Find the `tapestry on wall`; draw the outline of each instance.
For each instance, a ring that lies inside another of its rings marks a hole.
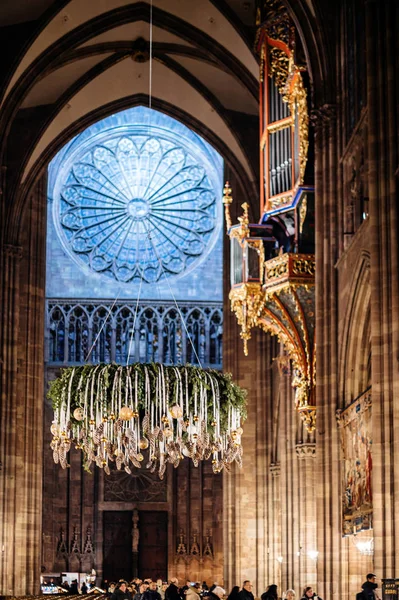
[[[341,444],[343,457],[342,474],[342,504],[343,514],[342,527],[344,536],[372,528],[372,459],[371,390],[369,390],[348,407],[337,414],[341,437]]]

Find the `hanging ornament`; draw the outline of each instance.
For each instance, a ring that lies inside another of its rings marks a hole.
[[[183,416],[183,409],[178,405],[176,404],[172,406],[170,410],[170,413],[173,419],[181,419]]]
[[[127,406],[123,406],[120,410],[119,414],[119,418],[123,421],[128,421],[132,419],[134,415],[134,410]]]
[[[109,461],[115,464],[116,469],[131,473],[132,467],[141,468],[142,464],[163,477],[168,463],[176,467],[184,457],[190,458],[196,467],[203,460],[213,459],[214,471],[218,472],[233,462],[242,464],[241,422],[246,416],[245,392],[232,382],[230,375],[193,366],[166,366],[159,364],[135,364],[124,367],[115,364],[77,367],[63,369],[60,378],[52,383],[49,393],[54,409],[54,419],[51,426],[53,459],[64,468],[68,467],[67,456],[72,444],[83,452],[85,468],[95,465],[110,473]]]
[[[78,421],[82,421],[84,418],[84,413],[82,408],[79,407],[75,409],[73,413],[73,417]]]

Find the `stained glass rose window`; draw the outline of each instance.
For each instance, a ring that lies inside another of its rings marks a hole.
[[[74,160],[64,169],[54,208],[58,231],[64,247],[74,259],[92,270],[120,282],[155,282],[166,277],[184,273],[202,257],[214,236],[218,223],[218,189],[195,148],[182,140],[158,129],[144,133],[142,128],[114,132],[85,146],[83,151],[75,153]]]

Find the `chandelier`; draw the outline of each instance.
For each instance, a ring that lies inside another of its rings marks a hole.
[[[68,467],[67,456],[72,446],[83,452],[84,469],[89,470],[93,464],[110,474],[111,465],[130,474],[132,467],[139,469],[143,465],[163,478],[168,464],[177,467],[186,456],[197,467],[200,461],[211,459],[214,473],[229,469],[232,462],[242,466],[241,422],[246,416],[245,392],[231,380],[231,376],[211,369],[203,369],[169,282],[163,260],[162,251],[146,218],[149,205],[144,198],[135,198],[120,210],[130,216],[140,231],[144,242],[140,252],[149,255],[151,248],[150,265],[156,264],[157,280],[163,278],[167,283],[199,365],[167,366],[156,363],[146,364],[129,362],[142,283],[148,281],[142,271],[126,366],[114,364],[85,365],[63,369],[60,376],[51,383],[48,395],[53,404],[54,418],[51,426],[53,459],[64,469]],[[186,194],[195,178],[201,177],[202,195],[211,191],[204,188],[205,179],[200,169],[192,165],[189,170],[189,185],[183,184]],[[152,0],[150,4],[149,83],[149,108],[151,108],[152,72]],[[190,237],[182,247],[184,255],[198,254],[201,240]],[[210,204],[207,196],[207,203],[200,205],[204,232],[211,231],[213,222],[204,211]],[[87,361],[110,314],[110,310],[87,355]],[[68,231],[75,222],[75,216],[68,213],[65,225]],[[79,253],[86,250],[86,241],[79,238]],[[124,139],[124,150],[135,147],[131,141]],[[101,148],[95,158],[103,161],[105,149]],[[173,154],[175,161],[180,162],[182,151]],[[158,150],[157,142],[152,138],[152,152]],[[174,271],[180,271],[174,260]],[[125,269],[125,280],[131,280]],[[108,246],[104,255],[110,254]],[[169,164],[173,155],[169,152]],[[169,249],[167,259],[172,258]],[[101,262],[99,270],[105,269]],[[174,195],[178,195],[174,184]]]
[[[212,458],[213,473],[219,473],[224,467],[227,471],[232,463],[242,466],[241,421],[246,417],[245,392],[231,380],[231,376],[214,370],[191,366],[165,366],[161,364],[148,364],[137,363],[124,366],[113,364],[86,365],[63,369],[60,377],[52,382],[48,395],[52,399],[54,410],[54,419],[51,426],[53,458],[63,468],[68,467],[67,455],[73,445],[83,453],[85,470],[89,470],[92,465],[102,468],[106,474],[110,474],[110,463],[114,464],[116,469],[131,473],[132,467],[141,468],[143,464],[153,472],[157,471],[162,480],[169,462],[176,468],[184,457],[190,458],[196,467],[200,461]]]

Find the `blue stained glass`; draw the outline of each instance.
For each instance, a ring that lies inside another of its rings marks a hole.
[[[207,144],[191,131],[191,139],[181,135],[182,124],[177,123],[177,132],[170,127],[171,118],[142,107],[123,112],[136,117],[114,127],[107,125],[104,130],[96,123],[90,136],[86,133],[72,141],[57,162],[59,167],[53,175],[55,225],[64,248],[77,263],[86,268],[122,283],[134,283],[142,279],[147,283],[182,274],[193,268],[210,252],[220,231],[221,219],[219,196],[220,174],[220,163],[212,161],[214,151],[206,148]],[[150,112],[157,115],[156,122],[152,124]]]

